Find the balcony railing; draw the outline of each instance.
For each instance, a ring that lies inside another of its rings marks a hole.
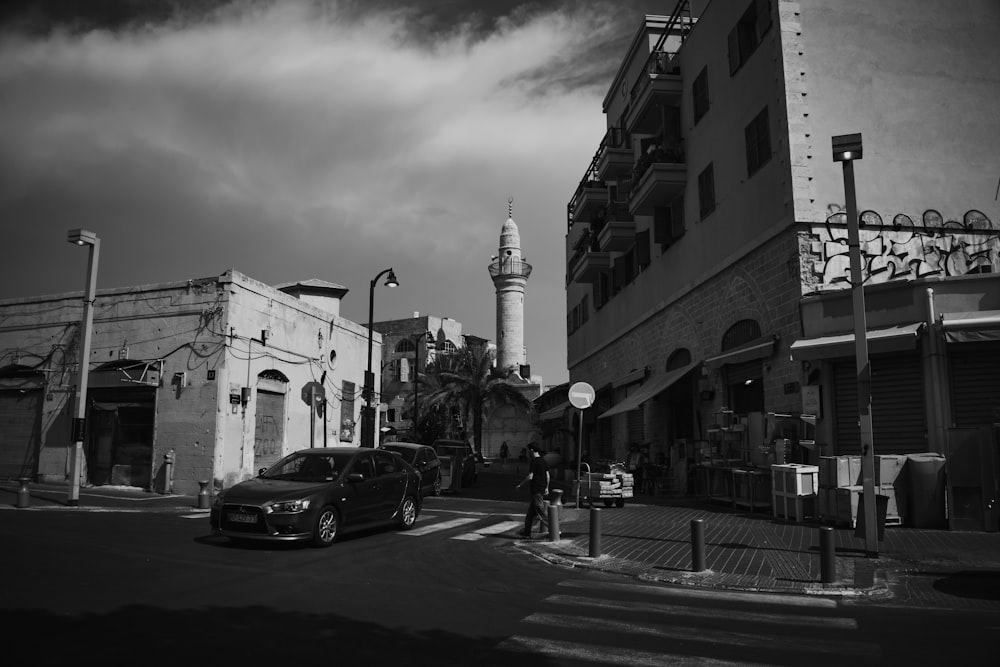
[[[492,279],[501,276],[508,276],[528,278],[532,270],[532,266],[519,258],[513,257],[499,257],[489,265],[489,271]]]
[[[671,52],[660,50],[654,50],[650,54],[641,73],[632,87],[630,93],[630,102],[634,104],[636,100],[650,83],[660,76],[667,75],[680,76],[680,69],[677,57],[677,52]]]

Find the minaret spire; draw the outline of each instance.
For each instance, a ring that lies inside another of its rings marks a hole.
[[[512,195],[508,200],[508,218],[502,225],[498,254],[489,267],[490,274],[496,290],[497,301],[496,320],[497,368],[502,371],[520,372],[520,366],[526,363],[524,348],[524,322],[523,307],[525,288],[532,267],[523,261],[519,231],[512,217],[513,199]]]

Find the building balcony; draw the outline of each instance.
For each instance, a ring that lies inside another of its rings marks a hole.
[[[599,180],[590,180],[584,179],[579,185],[568,207],[570,228],[576,222],[590,223],[607,207],[609,199],[608,185],[604,182]]]
[[[625,130],[630,133],[653,134],[659,131],[663,124],[662,106],[678,107],[681,101],[683,90],[683,82],[676,53],[661,51],[653,51],[650,55],[642,72],[632,88],[630,95],[630,109],[626,117]]]
[[[571,281],[579,283],[592,283],[597,281],[601,273],[611,271],[611,258],[609,252],[602,252],[588,251],[577,255],[571,263]]]
[[[636,226],[635,222],[630,220],[610,220],[604,224],[597,236],[598,246],[601,252],[624,252],[633,246],[635,242]]]
[[[647,156],[638,164],[632,183],[632,187],[629,198],[629,209],[635,215],[650,215],[656,207],[669,206],[676,196],[684,191],[687,180],[687,165],[682,151],[667,151],[657,150]]]
[[[626,176],[633,170],[634,156],[630,133],[623,132],[620,128],[614,127],[608,129],[598,152],[597,169],[597,177],[603,180],[615,180],[620,177]]]

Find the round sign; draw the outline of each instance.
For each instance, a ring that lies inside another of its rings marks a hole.
[[[573,407],[580,409],[584,409],[588,408],[593,404],[595,395],[594,390],[590,384],[585,382],[576,382],[569,388],[568,395],[569,401]]]

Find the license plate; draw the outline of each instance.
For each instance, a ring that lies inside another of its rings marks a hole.
[[[254,514],[234,513],[228,513],[227,517],[229,521],[236,523],[244,523],[249,524],[256,523],[257,518]]]

